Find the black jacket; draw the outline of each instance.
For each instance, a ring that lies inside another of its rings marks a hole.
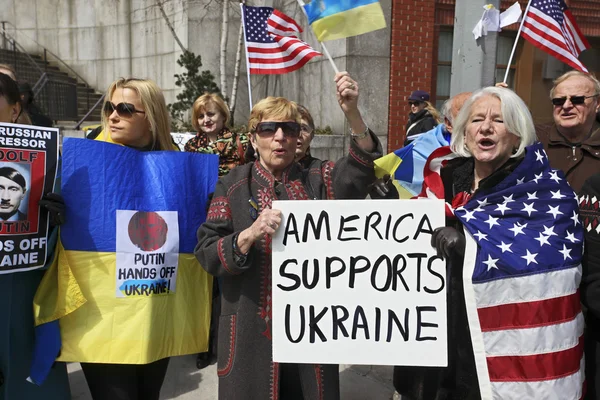
[[[437,121],[433,117],[428,110],[424,109],[416,113],[409,113],[409,120],[406,127],[407,134],[404,145],[405,146],[415,139],[422,133],[430,131],[438,125]]]

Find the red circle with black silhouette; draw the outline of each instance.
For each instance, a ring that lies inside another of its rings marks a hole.
[[[138,211],[131,218],[128,225],[128,232],[130,239],[134,245],[144,251],[153,251],[159,249],[166,243],[168,230],[168,226],[164,219],[156,212],[146,212]]]

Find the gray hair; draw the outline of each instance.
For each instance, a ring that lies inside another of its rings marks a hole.
[[[581,77],[587,79],[593,85],[594,89],[594,94],[600,94],[600,82],[594,75],[576,70],[572,70],[565,73],[553,81],[553,86],[550,92],[550,96],[551,100],[554,96],[555,92],[557,86],[567,80],[573,77]]]
[[[447,120],[451,122],[453,121],[452,110],[452,98],[448,98],[443,104],[440,110],[442,117],[447,119]]]
[[[455,154],[464,157],[473,157],[467,148],[465,141],[466,128],[469,122],[472,107],[481,97],[489,96],[497,98],[500,102],[503,121],[507,131],[521,139],[517,150],[510,158],[522,156],[526,147],[534,143],[537,139],[535,132],[535,128],[531,114],[527,106],[521,98],[510,89],[495,87],[486,87],[475,92],[465,103],[457,117],[454,126],[454,134],[452,135],[450,147]]]

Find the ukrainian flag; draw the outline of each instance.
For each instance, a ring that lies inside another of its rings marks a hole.
[[[90,140],[66,138],[63,148],[63,163],[62,192],[66,205],[66,222],[61,228],[57,259],[43,279],[35,299],[36,325],[59,322],[62,345],[59,361],[131,364],[146,364],[166,357],[203,352],[207,349],[210,320],[212,279],[201,267],[192,253],[196,244],[196,230],[205,219],[208,196],[214,189],[218,174],[218,156],[176,152],[141,152],[122,146]]]
[[[385,28],[386,24],[380,3],[376,0],[313,0],[304,6],[308,20],[314,31],[318,40],[323,41],[338,39],[354,36],[380,29]]]
[[[422,134],[415,140],[408,145],[404,147],[375,160],[375,173],[378,179],[387,174],[393,178],[393,183],[397,189],[401,199],[409,199],[417,195],[421,192],[424,178],[424,169],[427,161],[432,152],[440,147],[448,146],[450,143],[450,136],[443,124],[439,124],[436,128]]]

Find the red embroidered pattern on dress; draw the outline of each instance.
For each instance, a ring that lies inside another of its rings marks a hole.
[[[317,388],[318,396],[319,399],[322,400],[324,396],[323,379],[322,375],[323,371],[321,365],[315,365],[314,367],[315,371]]]
[[[334,162],[326,162],[322,164],[321,172],[323,181],[327,190],[327,199],[331,200],[335,198],[333,187],[332,174],[334,167]]]
[[[584,195],[579,197],[579,203],[580,219],[583,225],[587,232],[594,231],[597,233],[600,233],[600,203],[599,199],[595,196]]]
[[[232,315],[230,318],[230,336],[229,351],[228,360],[224,368],[217,370],[218,376],[223,376],[228,374],[232,369],[235,350],[236,330],[236,316]]]
[[[351,148],[350,147],[349,154],[350,156],[358,162],[363,165],[367,166],[371,166],[372,164],[372,162],[367,161],[369,160],[364,159]]]
[[[217,243],[217,250],[218,256],[222,265],[230,274],[235,275],[237,275],[241,272],[236,272],[231,270],[228,266],[226,259],[223,245],[224,241],[224,238],[221,238]]]
[[[280,366],[279,363],[277,363],[271,362],[271,397],[270,395],[271,400],[278,400],[279,398],[279,370]]]
[[[265,321],[266,327],[263,333],[270,341],[271,339],[272,300],[271,253],[271,239],[270,235],[265,235],[260,242],[262,249],[262,257],[260,261],[261,269],[261,285],[260,292],[259,315]],[[266,208],[271,208],[274,195],[270,193],[270,189],[266,188],[260,188],[257,193],[259,208],[259,213]]]
[[[209,210],[207,216],[207,221],[222,220],[230,220],[232,216],[231,211],[227,197],[217,197],[212,199]]]
[[[286,190],[289,200],[310,200],[304,186],[300,180],[294,180],[286,185]]]

